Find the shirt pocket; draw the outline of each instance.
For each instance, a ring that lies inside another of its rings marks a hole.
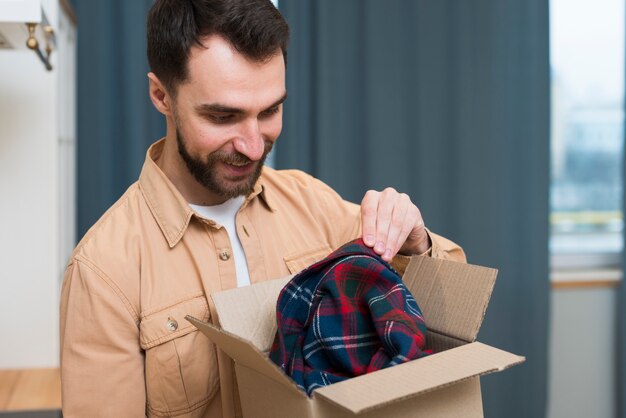
[[[319,246],[315,246],[306,250],[301,250],[297,252],[289,254],[283,258],[291,274],[295,274],[315,263],[323,259],[333,251],[327,243]]]
[[[140,344],[145,353],[145,363],[147,406],[148,417],[170,417],[179,416],[192,417],[199,416],[208,402],[219,389],[218,370],[214,345],[183,317],[190,315],[205,321],[209,320],[210,315],[206,297],[202,295],[176,303],[168,307],[149,314],[142,318],[140,325]]]

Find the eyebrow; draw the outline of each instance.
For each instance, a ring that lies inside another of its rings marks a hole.
[[[197,112],[202,114],[215,112],[216,113],[225,113],[242,114],[246,112],[242,109],[228,106],[217,103],[213,103],[209,104],[202,104],[197,106],[196,109]],[[283,96],[266,108],[265,110],[278,106],[284,102],[287,98],[287,93],[285,92]]]

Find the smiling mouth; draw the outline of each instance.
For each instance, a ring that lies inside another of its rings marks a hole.
[[[228,162],[222,161],[227,171],[227,176],[239,179],[245,177],[249,176],[255,169],[255,161],[239,162]]]
[[[247,161],[249,162],[226,162],[224,163],[235,167],[243,167],[248,165],[252,163],[252,161]]]

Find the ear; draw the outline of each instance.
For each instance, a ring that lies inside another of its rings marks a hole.
[[[148,72],[149,84],[149,92],[150,98],[153,104],[159,112],[166,116],[170,116],[172,112],[172,99],[171,97],[161,82],[158,78],[153,72]]]

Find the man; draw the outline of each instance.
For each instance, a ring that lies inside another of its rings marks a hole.
[[[420,212],[407,196],[390,189],[367,192],[360,206],[344,201],[324,183],[296,170],[276,171],[262,165],[281,130],[283,102],[286,98],[285,65],[288,26],[269,0],[157,0],[148,16],[148,56],[152,72],[148,74],[152,103],[167,119],[167,136],[150,147],[139,179],[88,232],[76,248],[66,269],[61,302],[61,339],[63,406],[64,417],[230,417],[240,414],[230,361],[184,319],[187,314],[217,323],[209,296],[214,292],[293,274],[323,257],[347,241],[359,237],[402,272],[410,254],[465,260],[462,250],[453,243],[426,230]]]

